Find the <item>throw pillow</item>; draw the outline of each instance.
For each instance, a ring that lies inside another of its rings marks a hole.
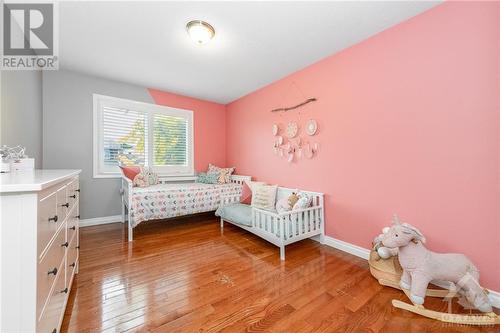
[[[207,183],[212,184],[217,184],[218,182],[218,175],[216,174],[207,174]]]
[[[291,208],[288,202],[288,198],[286,196],[285,198],[281,198],[281,199],[277,201],[276,206],[276,211],[279,213],[283,213],[291,210]]]
[[[266,183],[264,182],[257,182],[246,180],[243,184],[243,188],[241,192],[240,203],[251,205],[252,203],[252,193],[255,192],[256,188],[261,185],[266,185]]]
[[[260,185],[256,187],[255,191],[252,191],[252,196],[251,205],[256,208],[273,211],[275,208],[277,185]]]
[[[250,204],[251,204],[252,195],[252,191],[247,182],[244,182],[242,188],[240,199],[240,203],[249,205]]]
[[[204,183],[206,182],[207,174],[203,172],[201,172],[197,174],[197,182],[200,183]]]
[[[208,174],[213,173],[217,173],[217,174],[219,173],[221,168],[210,163],[209,164],[207,171]]]
[[[229,183],[231,174],[233,173],[235,169],[234,167],[230,168],[222,168],[209,163],[209,168],[208,166],[207,174],[216,174],[218,175],[218,179],[217,179],[219,184]]]
[[[218,175],[216,174],[198,173],[197,178],[197,182],[201,183],[210,184],[217,184],[218,182]]]
[[[141,172],[141,167],[139,166],[120,166],[121,169],[124,175],[132,181],[134,180],[135,176]]]
[[[252,192],[253,193],[256,189],[258,186],[262,185],[266,185],[266,183],[265,182],[257,181],[245,181],[244,183],[249,187]]]
[[[299,192],[298,194],[299,198],[293,207],[293,210],[302,209],[308,208],[311,204],[312,202],[312,197],[302,192]]]
[[[293,193],[288,196],[284,197],[277,201],[276,205],[276,209],[278,213],[282,213],[284,212],[291,211],[295,204],[298,200],[299,198],[296,192],[291,192]]]
[[[240,203],[246,204],[250,205],[251,203],[252,198],[252,194],[255,190],[257,186],[261,185],[265,185],[265,182],[251,181],[244,181],[242,192],[240,199]]]

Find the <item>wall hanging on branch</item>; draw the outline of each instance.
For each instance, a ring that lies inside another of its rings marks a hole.
[[[281,157],[286,157],[287,161],[291,163],[296,159],[304,157],[310,159],[314,157],[318,153],[319,147],[319,143],[310,141],[301,137],[300,134],[302,128],[307,135],[311,137],[317,134],[318,126],[316,120],[312,119],[307,120],[303,127],[301,125],[301,113],[300,109],[297,113],[292,112],[288,113],[287,112],[299,109],[307,104],[317,101],[317,98],[305,98],[303,93],[293,81],[290,86],[294,86],[296,89],[304,99],[304,101],[295,105],[287,107],[276,108],[270,111],[279,114],[282,119],[284,114],[286,114],[288,119],[286,122],[285,128],[280,129],[280,124],[276,123],[272,124],[272,133],[275,138],[274,139],[273,149],[275,154]],[[283,135],[279,132],[283,130]]]
[[[271,110],[271,112],[284,112],[294,110],[308,104],[309,103],[317,101],[317,99],[315,98],[308,98],[303,102],[293,106],[288,107],[278,108]]]

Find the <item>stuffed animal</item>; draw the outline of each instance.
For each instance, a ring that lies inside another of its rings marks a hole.
[[[299,200],[299,197],[296,192],[292,192],[292,193],[288,198],[288,203],[290,207],[294,207],[295,203]]]
[[[311,205],[312,201],[312,197],[311,197],[307,194],[303,192],[300,191],[297,193],[298,199],[292,207],[292,210],[304,209],[309,207]]]
[[[134,177],[133,184],[134,187],[147,187],[148,185],[148,180],[146,176],[141,172]]]
[[[141,167],[140,172],[134,177],[133,182],[133,186],[138,187],[145,187],[158,184],[158,176],[151,168],[145,167]]]
[[[389,259],[389,258],[397,255],[398,253],[398,249],[396,248],[389,248],[382,245],[382,239],[384,235],[385,234],[389,231],[390,227],[386,227],[382,229],[382,234],[380,234],[376,237],[374,239],[372,244],[373,246],[373,250],[376,251],[379,257],[377,260],[381,259],[379,258],[385,259]]]
[[[296,192],[292,192],[290,196],[282,198],[276,203],[276,209],[278,213],[281,213],[286,212],[292,210],[292,209],[299,198]]]
[[[452,253],[448,254],[435,253],[429,250],[424,246],[425,238],[421,232],[416,228],[406,223],[400,223],[396,217],[391,227],[382,237],[382,245],[391,249],[398,249],[399,261],[403,269],[403,273],[400,282],[400,286],[405,289],[410,290],[410,298],[414,304],[422,305],[424,301],[428,284],[433,280],[449,281],[453,283],[457,286],[458,292],[462,297],[461,302],[466,301],[470,306],[475,308],[482,312],[491,312],[492,308],[486,292],[479,284],[479,271],[474,265],[465,255]]]

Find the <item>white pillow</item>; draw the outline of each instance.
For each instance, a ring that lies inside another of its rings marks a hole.
[[[296,201],[290,201],[292,200],[292,196],[297,196],[297,200],[298,202],[299,196],[296,194],[299,192],[297,188],[291,192],[291,193],[280,199],[276,201],[276,211],[279,213],[283,213],[292,210],[294,205]]]
[[[251,181],[245,180],[245,182],[250,189],[253,195],[253,192],[254,194],[256,188],[261,185],[265,185],[266,184],[265,182],[257,181]]]
[[[276,199],[276,194],[278,185],[265,185],[261,184],[252,188],[251,186],[252,192],[252,197],[251,206],[262,209],[267,210],[274,211]]]
[[[277,201],[276,206],[276,211],[279,213],[283,213],[291,210],[292,208],[289,203],[288,198],[289,197],[284,197]]]

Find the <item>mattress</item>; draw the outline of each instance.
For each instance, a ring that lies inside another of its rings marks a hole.
[[[252,227],[252,209],[250,205],[238,203],[234,203],[220,207],[216,210],[215,215],[232,222],[250,227]]]
[[[144,221],[169,218],[215,210],[219,207],[221,195],[237,195],[241,194],[242,185],[234,183],[222,184],[186,183],[178,184],[160,184],[142,188],[133,188],[131,199],[130,215],[131,225],[134,227]]]

